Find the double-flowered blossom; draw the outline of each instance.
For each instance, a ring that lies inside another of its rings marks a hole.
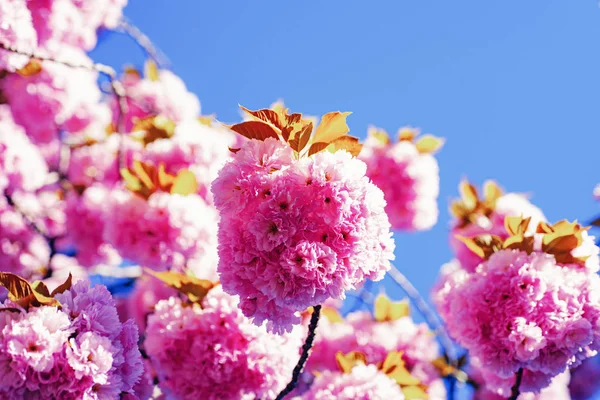
[[[444,295],[437,298],[442,304],[439,310],[452,336],[476,358],[484,369],[505,380],[513,377],[520,369],[524,370],[521,388],[523,392],[537,392],[548,385],[554,377],[577,365],[583,360],[596,354],[600,346],[600,278],[597,274],[599,268],[598,249],[584,228],[575,223],[562,222],[552,225],[542,222],[530,233],[530,218],[508,217],[505,222],[508,238],[504,240],[497,236],[486,235],[464,240],[467,246],[484,260],[473,273],[448,270],[447,284],[442,288]],[[496,391],[501,389],[492,382],[485,382],[489,390]]]
[[[421,381],[430,400],[445,400],[446,394],[443,382],[433,363],[439,356],[439,349],[435,337],[424,323],[415,324],[410,316],[407,302],[392,302],[383,295],[377,297],[374,313],[363,311],[352,312],[342,319],[334,309],[324,308],[321,313],[326,317],[321,319],[312,352],[304,374],[306,379],[315,373],[337,369],[337,352],[347,353],[357,351],[365,355],[368,361],[375,364],[383,362],[388,354],[393,351],[401,352],[404,365],[413,377]]]
[[[48,144],[58,139],[60,129],[66,128],[70,125],[82,129],[96,117],[94,110],[101,98],[101,93],[97,85],[97,73],[89,70],[80,68],[76,69],[57,63],[47,61],[41,62],[33,60],[21,71],[9,74],[0,80],[0,90],[8,102],[15,122],[23,127],[34,144]],[[88,57],[81,50],[65,47],[61,47],[56,57],[75,63],[91,63]]]
[[[494,181],[486,181],[483,187],[483,196],[480,195],[475,187],[467,181],[463,181],[459,186],[461,198],[452,203],[450,209],[451,213],[454,217],[451,228],[450,243],[460,264],[468,271],[473,271],[482,260],[480,256],[469,250],[457,236],[470,237],[485,234],[495,235],[504,239],[508,235],[504,227],[504,221],[506,216],[519,217],[531,217],[530,229],[532,230],[536,227],[538,222],[545,221],[545,217],[539,208],[530,203],[525,196],[517,193],[504,193]]]
[[[418,138],[419,130],[408,127],[401,128],[398,133],[398,141],[394,143],[385,131],[372,127],[369,131],[368,137],[359,158],[367,164],[367,175],[383,192],[387,203],[386,210],[393,229],[412,231],[429,229],[437,222],[438,214],[437,198],[439,193],[439,169],[434,154],[442,146],[443,141],[430,135],[424,135]]]
[[[13,48],[18,49],[24,52],[30,52],[37,46],[37,37],[36,32],[33,26],[32,16],[27,8],[27,3],[23,0],[5,0],[0,3],[0,37],[0,44],[9,48]],[[25,66],[29,60],[26,56],[0,49],[0,70],[6,70],[12,72]]]
[[[122,170],[127,188],[112,190],[107,206],[104,233],[104,239],[116,249],[123,258],[156,270],[175,269],[189,269],[199,277],[211,279],[215,277],[217,258],[217,246],[216,229],[218,218],[216,210],[197,194],[197,183],[194,174],[188,170],[180,170],[176,176],[168,174],[162,164],[157,168],[153,165],[135,161],[131,169]]]
[[[111,189],[100,184],[94,184],[80,193],[74,190],[68,192],[65,205],[66,223],[68,237],[76,252],[76,259],[84,266],[90,267],[102,263],[117,265],[121,260],[120,256],[112,246],[104,241],[103,234],[106,219],[107,201]]]
[[[149,61],[146,65],[144,76],[138,71],[133,69],[127,70],[121,80],[126,91],[127,111],[124,116],[124,127],[126,132],[131,132],[139,119],[161,115],[177,123],[189,119],[194,119],[200,116],[200,102],[194,94],[188,91],[183,81],[169,70],[159,70],[153,62]],[[119,110],[118,100],[113,99],[111,104],[114,116],[113,125],[117,127],[117,121]]]
[[[192,304],[177,297],[172,297],[157,304],[154,312],[149,316],[144,346],[157,374],[160,389],[169,396],[182,400],[194,399],[220,400],[250,398],[273,399],[289,380],[298,357],[304,331],[300,326],[286,335],[275,335],[267,332],[265,327],[259,327],[251,323],[240,311],[237,298],[224,293],[220,286],[208,285],[206,297],[196,297]]]
[[[34,398],[43,399],[119,399],[122,394],[133,393],[133,387],[138,381],[143,371],[141,356],[137,346],[138,338],[137,329],[132,321],[120,323],[114,303],[108,290],[102,286],[91,288],[85,280],[71,286],[70,278],[52,293],[41,283],[30,284],[15,275],[5,274],[1,276],[3,285],[10,289],[9,299],[0,306],[0,372],[0,397],[8,399]]]
[[[97,39],[97,30],[102,27],[111,28],[117,27],[127,0],[96,0],[92,1],[82,0],[28,0],[25,2],[31,13],[39,44],[48,47],[70,45],[86,50],[90,50],[95,47]]]
[[[39,189],[45,182],[48,172],[48,167],[41,153],[37,147],[32,144],[22,128],[13,121],[11,113],[7,105],[0,105],[0,191],[5,191],[12,192],[15,190],[31,191]]]
[[[212,186],[215,204],[220,213],[219,234],[219,274],[225,292],[240,295],[240,305],[245,315],[259,325],[268,319],[270,329],[276,332],[288,330],[301,319],[298,313],[329,298],[343,298],[347,290],[354,289],[367,279],[380,280],[390,267],[394,247],[382,192],[366,176],[366,165],[345,149],[357,154],[360,149],[358,139],[347,136],[346,113],[337,112],[326,114],[312,136],[313,123],[302,119],[301,114],[287,114],[287,110],[279,112],[266,109],[250,113],[254,119],[232,126],[233,130],[249,138],[222,169]]]

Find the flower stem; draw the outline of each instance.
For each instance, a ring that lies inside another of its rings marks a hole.
[[[293,391],[297,384],[303,369],[309,356],[313,344],[320,315],[321,305],[317,305],[313,307],[313,311],[309,325],[308,334],[302,348],[302,352],[299,360],[294,368],[291,381],[286,386],[277,396],[275,400],[282,400],[286,396]]]
[[[435,313],[405,275],[400,272],[394,265],[388,273],[391,278],[400,286],[425,319],[430,327],[437,336],[449,360],[450,365],[456,368],[458,367],[458,360],[455,348],[448,334],[443,325]]]
[[[511,395],[509,399],[510,400],[517,400],[520,394],[520,386],[522,381],[523,373],[523,369],[521,368],[517,371],[516,375],[515,384],[512,386],[511,391]]]

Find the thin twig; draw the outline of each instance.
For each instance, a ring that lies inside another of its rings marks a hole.
[[[520,394],[520,387],[522,380],[523,374],[523,370],[521,367],[517,372],[515,382],[511,389],[511,395],[509,399],[510,400],[517,400]]]
[[[305,364],[309,356],[315,336],[321,309],[321,305],[317,305],[313,307],[313,311],[309,325],[308,334],[305,342],[302,347],[302,352],[300,358],[293,371],[292,379],[278,395],[275,400],[281,400],[285,398],[285,396],[292,392],[296,386]]]
[[[153,61],[161,68],[166,68],[171,64],[163,52],[154,45],[147,35],[146,35],[138,28],[125,18],[123,18],[120,23],[117,29],[120,32],[124,33],[134,40]]]
[[[458,366],[458,360],[455,348],[449,336],[442,323],[439,319],[436,314],[426,302],[415,287],[412,284],[394,265],[389,272],[390,277],[401,287],[418,310],[423,316],[434,333],[437,335],[444,350],[449,360],[449,364],[457,369]]]
[[[26,213],[22,211],[14,201],[12,197],[5,191],[4,196],[9,206],[12,207],[15,212],[20,215],[28,226],[37,233],[45,238],[49,239],[49,235],[41,228],[36,224],[34,220],[29,217]]]

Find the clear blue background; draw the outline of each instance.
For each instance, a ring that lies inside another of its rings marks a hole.
[[[441,170],[440,219],[430,232],[397,235],[397,266],[427,295],[441,265],[452,257],[447,241],[449,216],[447,210],[448,201],[457,195],[457,185],[463,176],[478,183],[493,177],[507,190],[531,193],[533,202],[542,208],[549,219],[576,218],[586,221],[600,211],[591,194],[599,179],[597,154],[600,150],[600,10],[596,0],[431,1],[427,0],[366,2],[338,1],[215,1],[131,0],[124,13],[169,56],[174,70],[200,98],[204,114],[216,113],[220,121],[239,121],[238,103],[251,108],[265,107],[281,97],[292,110],[315,115],[334,110],[353,111],[348,121],[354,135],[364,136],[370,123],[394,132],[402,125],[413,125],[448,140],[438,157]],[[98,60],[118,66],[128,63],[142,64],[143,54],[127,37],[107,34],[92,55]],[[402,295],[390,282],[386,282],[387,291],[397,298]]]

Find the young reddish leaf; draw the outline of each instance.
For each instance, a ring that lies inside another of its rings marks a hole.
[[[199,122],[204,125],[211,126],[216,117],[216,115],[212,114],[214,115],[201,116],[197,118],[198,122]]]
[[[309,158],[310,156],[323,150],[328,146],[328,143],[319,142],[317,143],[313,143],[310,147],[308,153]]]
[[[363,352],[353,351],[346,354],[340,351],[338,351],[335,356],[338,367],[340,371],[347,374],[351,372],[354,366],[363,364],[363,365],[367,363],[366,356]]]
[[[34,281],[31,285],[32,289],[36,292],[46,297],[51,297],[50,291],[49,290],[45,284],[41,281]]]
[[[177,290],[188,297],[191,302],[200,304],[204,298],[215,285],[213,282],[207,280],[203,280],[183,274],[175,272],[156,272],[149,269],[145,268],[145,272],[151,275]]]
[[[405,386],[401,388],[404,395],[404,400],[428,400],[429,396],[425,390],[421,386],[415,385]]]
[[[391,140],[389,136],[385,130],[372,126],[371,125],[368,129],[368,136],[373,138],[375,139],[380,143],[384,145],[387,145],[391,143]]]
[[[255,139],[264,141],[266,138],[271,137],[277,139],[279,138],[278,134],[274,127],[269,124],[265,122],[259,121],[245,121],[234,125],[230,127],[230,129],[249,139]]]
[[[505,228],[507,232],[511,235],[524,235],[528,228],[529,224],[531,220],[531,217],[526,218],[520,217],[516,217],[506,216],[504,222]]]
[[[474,210],[479,202],[478,193],[476,188],[466,180],[462,180],[459,186],[459,191],[461,195],[461,198],[464,204],[467,209]]]
[[[375,300],[374,311],[374,316],[377,322],[395,321],[410,314],[410,309],[408,303],[405,301],[396,302],[392,302],[388,297],[383,294],[379,294]]]
[[[142,189],[142,185],[139,179],[134,175],[126,168],[122,168],[120,171],[122,179],[124,180],[127,189],[133,192],[137,192]]]
[[[175,178],[173,184],[169,193],[174,194],[187,195],[195,193],[198,191],[198,186],[197,181],[195,175],[191,171],[187,170],[181,170]]]
[[[319,124],[316,128],[315,134],[313,140],[313,145],[320,142],[328,144],[338,138],[345,135],[350,131],[346,121],[347,116],[351,114],[351,112],[338,112],[331,112],[323,115]]]
[[[307,124],[299,126],[297,131],[296,131],[291,135],[291,139],[289,141],[290,146],[295,152],[299,153],[305,148],[309,141],[313,128],[312,122],[308,122]]]
[[[343,136],[335,140],[328,145],[327,149],[332,152],[335,152],[339,150],[345,150],[352,154],[355,157],[357,157],[362,149],[363,145],[359,143],[359,139],[355,137],[347,135],[348,136]]]
[[[280,116],[286,111],[284,110],[280,113],[274,110],[268,109],[264,109],[253,111],[246,108],[240,105],[239,107],[245,112],[251,116],[256,120],[265,122],[271,124],[281,130],[285,125],[285,121],[281,120]]]
[[[164,164],[160,163],[158,170],[158,183],[160,188],[171,188],[169,191],[172,189],[172,186],[174,182],[175,178],[174,176],[169,174],[166,172]]]
[[[28,308],[32,303],[36,305],[40,304],[43,305],[56,306],[61,304],[58,301],[41,293],[36,292],[30,284],[24,279],[14,274],[4,272],[0,272],[0,284],[7,289],[9,293],[8,295],[9,299],[24,308]]]
[[[26,77],[33,76],[39,74],[42,70],[42,66],[41,62],[35,59],[31,59],[25,66],[21,68],[16,71],[20,76]]]
[[[468,380],[468,375],[463,371],[453,366],[449,365],[444,357],[438,357],[432,361],[432,365],[436,368],[442,377],[453,376],[462,383],[466,383]]]
[[[136,68],[134,66],[128,65],[129,66],[125,66],[123,70],[124,74],[127,75],[135,77],[139,79],[143,78],[142,77],[142,75],[140,71]]]
[[[459,235],[454,235],[457,239],[465,244],[469,250],[470,250],[478,256],[484,259],[486,259],[492,254],[503,247],[503,241],[499,237],[487,234],[475,237],[469,238]]]
[[[52,298],[53,297],[57,294],[61,294],[68,290],[72,287],[72,276],[70,272],[69,275],[65,282],[60,285],[53,290],[51,294]]]
[[[419,152],[423,154],[428,153],[433,153],[439,150],[444,144],[444,140],[431,135],[425,135],[420,137],[415,144],[415,146]]]
[[[145,146],[146,145],[160,139],[167,139],[173,137],[176,126],[175,122],[168,118],[162,115],[157,116],[153,116],[137,119],[132,128],[132,132],[144,132],[141,139]]]
[[[489,180],[484,183],[484,191],[485,201],[490,204],[491,207],[495,207],[497,201],[503,194],[502,189],[498,186],[496,182],[492,180]]]
[[[344,321],[343,318],[337,309],[331,307],[323,306],[321,310],[321,315],[325,316],[331,324],[332,323],[341,323]]]
[[[0,284],[9,291],[8,296],[12,302],[24,298],[33,294],[33,290],[30,284],[24,279],[14,274],[6,272],[0,272]]]
[[[403,353],[396,351],[391,351],[381,365],[380,370],[386,374],[390,378],[396,381],[396,383],[402,386],[411,386],[420,384],[420,380],[412,376],[408,370],[406,369],[404,360],[402,359]]]
[[[413,128],[409,127],[403,127],[398,130],[398,140],[401,141],[408,141],[412,142],[417,135],[417,131]]]
[[[144,75],[148,80],[153,81],[158,81],[160,78],[160,76],[158,68],[156,64],[153,60],[148,59],[145,63],[144,66]]]

